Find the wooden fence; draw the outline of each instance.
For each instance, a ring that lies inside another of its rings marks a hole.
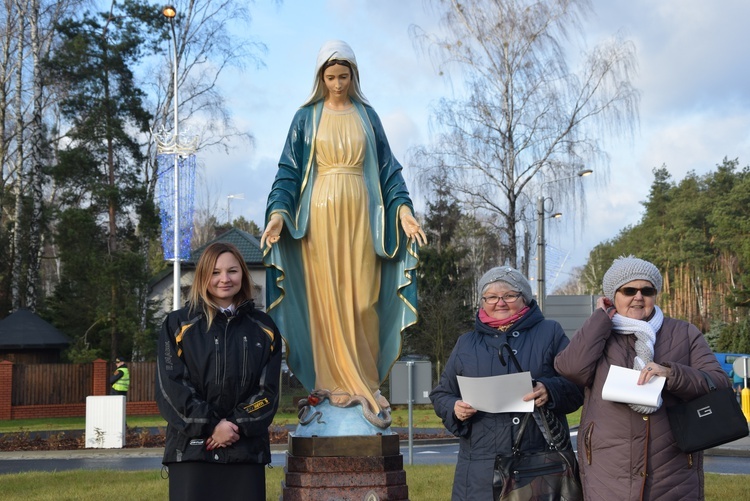
[[[110,388],[109,379],[116,367],[104,360],[97,360],[88,364],[17,364],[7,361],[0,361],[0,420],[51,417],[67,417],[86,416],[86,396],[108,395]],[[131,382],[127,397],[127,415],[154,415],[159,414],[155,399],[156,362],[135,362],[128,364]],[[307,393],[298,380],[285,370],[280,377],[280,411],[296,412],[298,399],[305,397]],[[389,397],[389,384],[387,380],[381,387],[384,396]]]
[[[46,364],[24,365],[13,365],[12,393],[11,406],[41,405],[54,405],[85,402],[86,396],[92,395],[93,383],[93,364]]]
[[[37,417],[61,417],[84,416],[86,411],[86,396],[108,395],[110,388],[109,379],[116,367],[103,360],[97,360],[87,364],[16,364],[6,361],[0,361],[0,419],[15,419]],[[138,362],[129,364],[131,384],[127,397],[127,414],[146,415],[158,414],[154,394],[156,366],[155,362]]]
[[[93,395],[93,364],[50,364],[14,365],[13,371],[12,406],[34,405],[67,404],[85,402],[86,396]],[[129,402],[154,401],[155,367],[155,362],[128,363],[131,383],[127,398]],[[114,373],[115,368],[114,364],[109,364],[108,376]],[[107,384],[109,389],[109,380]]]
[[[130,388],[128,392],[128,400],[134,402],[155,401],[156,362],[134,362],[127,364],[130,371]],[[112,374],[114,371],[114,366],[109,373]]]

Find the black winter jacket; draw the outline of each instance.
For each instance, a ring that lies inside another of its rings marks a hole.
[[[499,454],[510,454],[522,413],[503,413],[495,414],[479,411],[467,421],[460,421],[453,412],[455,402],[461,398],[456,376],[483,377],[501,375],[518,372],[512,364],[503,365],[498,356],[499,349],[506,341],[514,351],[523,370],[531,372],[531,377],[545,385],[549,394],[549,406],[567,427],[565,415],[579,408],[583,400],[583,392],[579,387],[558,375],[553,366],[555,356],[567,346],[569,341],[559,323],[551,320],[545,320],[535,301],[531,300],[529,311],[505,333],[489,327],[476,318],[474,330],[461,336],[453,349],[437,387],[432,390],[430,397],[436,413],[449,431],[461,439],[453,487],[452,500],[492,501],[492,482],[495,457]],[[533,420],[524,432],[521,448],[523,452],[543,451],[547,443]]]
[[[156,384],[156,400],[161,414],[168,423],[163,463],[187,461],[200,461],[220,463],[242,462],[268,464],[271,460],[268,429],[277,410],[282,351],[280,335],[271,317],[255,308],[251,301],[239,306],[234,315],[217,314],[209,330],[201,308],[191,313],[187,307],[171,312],[163,323],[159,339]],[[204,443],[222,418],[238,425],[240,439],[231,446],[207,451]]]

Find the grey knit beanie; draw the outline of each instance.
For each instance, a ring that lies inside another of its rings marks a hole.
[[[628,256],[622,256],[616,259],[603,277],[602,289],[605,296],[613,301],[616,292],[620,287],[629,282],[636,280],[645,280],[650,282],[657,290],[660,294],[662,287],[662,277],[656,266],[649,262],[630,255]]]
[[[527,279],[516,269],[506,266],[492,268],[480,278],[478,285],[478,292],[480,296],[484,293],[485,288],[490,284],[498,281],[506,283],[513,290],[522,294],[525,304],[529,304],[533,297],[531,286]]]

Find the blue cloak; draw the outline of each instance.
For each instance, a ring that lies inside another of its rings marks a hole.
[[[308,232],[310,199],[316,176],[314,144],[324,102],[319,101],[298,110],[292,122],[279,163],[279,169],[267,202],[266,225],[271,214],[280,213],[285,220],[280,240],[269,250],[264,248],[264,263],[266,267],[266,289],[268,312],[276,323],[288,346],[287,361],[291,369],[308,391],[315,388],[315,374],[309,325],[309,318],[300,241]],[[354,100],[354,104],[362,121],[367,143],[364,167],[364,176],[368,197],[369,221],[376,253],[381,260],[381,285],[377,307],[380,329],[380,349],[377,364],[380,382],[384,381],[401,351],[401,331],[417,322],[416,269],[418,262],[416,242],[408,243],[399,221],[399,207],[406,204],[413,211],[412,203],[402,175],[402,167],[393,156],[379,117],[370,106]]]

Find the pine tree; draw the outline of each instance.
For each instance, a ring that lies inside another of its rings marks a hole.
[[[67,145],[59,154],[59,161],[52,172],[61,190],[62,205],[57,226],[57,240],[62,266],[61,277],[50,307],[59,317],[54,319],[75,338],[88,333],[86,343],[98,350],[98,356],[113,358],[117,354],[143,351],[133,347],[134,336],[144,330],[137,320],[145,309],[143,289],[148,281],[143,233],[154,232],[154,210],[146,195],[147,191],[140,177],[140,170],[146,161],[137,135],[148,131],[151,116],[144,106],[144,94],[135,81],[133,69],[160,33],[156,28],[159,14],[143,2],[128,0],[120,4],[113,2],[109,12],[94,14],[86,13],[79,19],[66,19],[58,27],[63,42],[46,64],[63,97],[60,105],[63,116],[68,122]],[[81,242],[78,233],[85,228],[87,237]]]

